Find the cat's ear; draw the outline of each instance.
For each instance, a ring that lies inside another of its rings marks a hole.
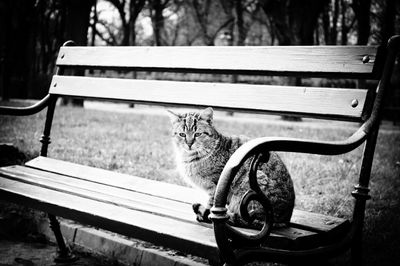
[[[210,107],[207,108],[200,113],[200,117],[201,119],[207,121],[211,126],[213,119],[213,109]]]
[[[179,114],[177,114],[170,110],[167,110],[169,118],[170,118],[171,122],[171,123],[175,123],[179,121],[181,118]]]

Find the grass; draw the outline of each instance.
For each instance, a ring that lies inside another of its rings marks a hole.
[[[184,185],[175,168],[173,152],[169,135],[170,131],[168,117],[161,114],[122,113],[91,110],[69,107],[57,107],[52,132],[52,143],[49,149],[49,156],[55,158],[167,182]],[[399,194],[400,188],[400,130],[395,128],[380,130],[372,171],[371,188],[372,199],[367,203],[365,237],[365,256],[367,265],[396,265],[400,260],[400,219],[398,215],[400,208]],[[338,156],[323,156],[292,153],[283,153],[282,156],[293,178],[296,192],[296,208],[343,217],[351,217],[353,204],[353,199],[350,194],[357,181],[361,160],[362,146],[351,153]],[[240,134],[252,137],[267,136],[285,136],[316,139],[337,140],[346,138],[355,130],[354,125],[345,123],[334,126],[328,123],[304,122],[291,123],[274,120],[261,121],[220,117],[225,116],[222,112],[216,114],[216,128],[227,134]],[[16,117],[4,116],[0,117],[0,143],[12,143],[31,158],[37,156],[40,149],[39,139],[43,131],[45,112],[28,117]]]

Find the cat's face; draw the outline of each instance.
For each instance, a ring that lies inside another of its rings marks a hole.
[[[212,125],[213,117],[213,108],[207,108],[200,112],[191,112],[187,113],[179,114],[169,111],[172,124],[172,128],[173,140],[179,150],[188,153],[204,152],[208,152],[214,147],[215,143],[215,136],[216,132]]]

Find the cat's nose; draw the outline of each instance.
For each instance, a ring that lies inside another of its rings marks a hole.
[[[187,142],[188,147],[191,148],[193,144],[193,141],[189,142]]]
[[[191,148],[194,142],[194,139],[188,138],[186,140],[186,144],[188,145],[189,149]]]

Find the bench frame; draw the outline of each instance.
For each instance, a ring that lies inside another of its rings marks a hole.
[[[307,260],[311,258],[318,258],[322,259],[327,256],[331,256],[351,248],[353,265],[361,264],[362,258],[362,237],[366,200],[370,199],[369,190],[369,183],[373,158],[381,117],[382,103],[389,86],[390,79],[396,57],[400,49],[400,36],[395,36],[390,39],[386,48],[386,59],[383,65],[383,69],[374,99],[372,110],[367,118],[356,132],[346,140],[334,142],[265,137],[253,140],[240,147],[229,160],[221,175],[215,196],[214,206],[211,210],[211,219],[213,223],[216,240],[222,260],[227,265],[238,265],[255,259],[276,261],[289,263]],[[336,155],[346,153],[358,147],[365,142],[364,152],[359,179],[359,182],[352,193],[355,199],[351,228],[346,236],[332,244],[311,249],[297,250],[288,250],[259,246],[268,239],[272,224],[265,225],[258,235],[250,237],[240,232],[226,223],[228,219],[226,205],[230,185],[240,167],[248,158],[253,157],[252,167],[253,171],[250,175],[250,184],[253,191],[242,203],[244,207],[251,199],[255,199],[265,204],[266,208],[269,208],[268,201],[263,198],[254,180],[254,172],[258,164],[268,160],[268,151],[274,151],[295,152],[326,155]],[[34,114],[47,107],[45,126],[40,142],[42,143],[40,156],[47,157],[52,123],[58,95],[49,94],[36,104],[29,107],[0,107],[0,114],[21,116]],[[67,261],[72,259],[70,251],[63,238],[58,220],[53,214],[49,214],[50,225],[55,235],[59,249],[58,261]],[[55,75],[60,76],[64,74],[65,68],[59,65]],[[289,71],[283,75],[290,76],[296,73]],[[74,45],[70,40],[65,46]]]

